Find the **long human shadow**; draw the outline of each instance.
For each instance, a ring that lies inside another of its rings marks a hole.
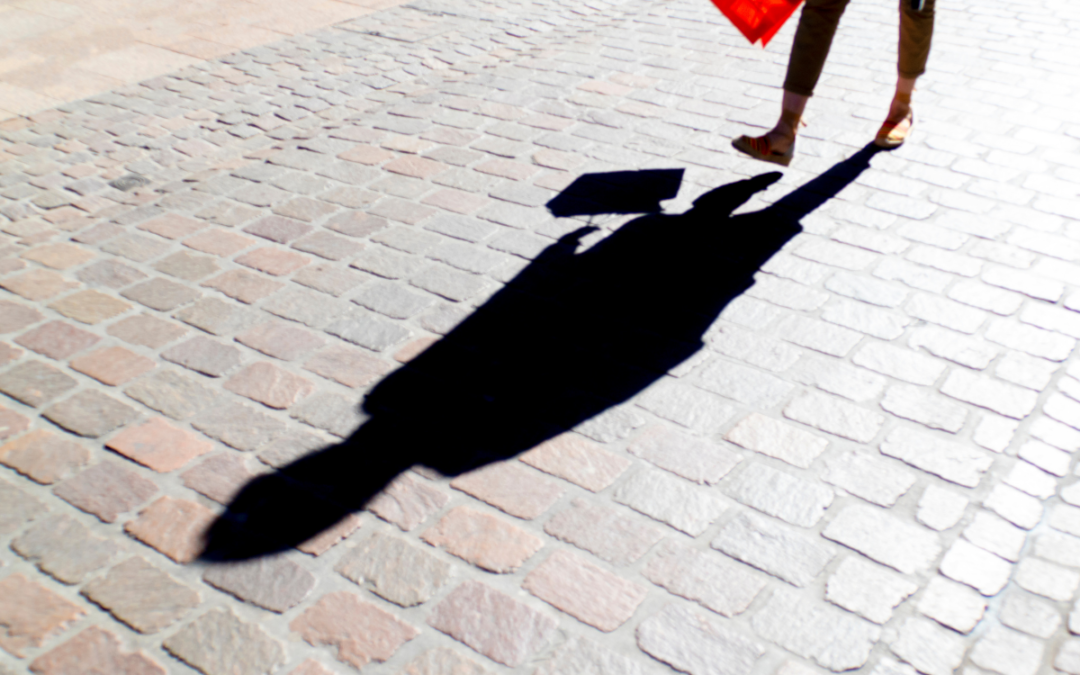
[[[727,304],[752,286],[755,271],[801,230],[799,220],[830,199],[868,167],[875,150],[872,144],[763,210],[736,215],[732,212],[781,176],[774,172],[724,185],[698,198],[691,209],[680,215],[653,213],[636,218],[583,252],[576,252],[582,238],[597,228],[584,226],[547,247],[519,274],[452,331],[405,366],[384,379],[367,396],[361,407],[371,417],[349,438],[248,483],[206,533],[203,561],[243,560],[285,550],[306,541],[363,506],[401,472],[419,464],[451,476],[515,456],[635,396],[702,348],[704,335]],[[548,205],[558,215],[659,211],[659,198],[675,195],[682,170],[626,173],[584,176]]]

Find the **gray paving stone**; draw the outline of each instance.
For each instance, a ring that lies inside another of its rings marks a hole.
[[[0,504],[3,508],[0,512],[0,533],[11,534],[23,528],[26,524],[46,515],[48,508],[37,499],[6,481],[0,481]]]
[[[340,574],[380,596],[403,607],[410,607],[421,604],[431,599],[453,577],[453,569],[447,562],[397,536],[377,532],[372,536],[353,548],[341,559],[336,568]]]
[[[178,582],[169,575],[139,557],[134,557],[112,568],[107,575],[94,579],[83,587],[82,594],[95,603],[109,611],[115,618],[141,633],[150,634],[163,630],[179,620],[200,604],[201,597],[196,591]]]
[[[37,520],[35,524],[12,542],[11,547],[22,557],[35,563],[39,569],[65,584],[79,584],[89,575],[106,566],[120,553],[121,547],[111,540],[97,536],[76,520],[65,514]],[[7,503],[4,510],[10,519],[18,513],[14,504]]]
[[[243,622],[228,610],[214,609],[204,614],[165,640],[163,646],[169,653],[207,675],[215,675],[219,673],[233,673],[237,675],[257,675],[273,670],[284,662],[286,658],[284,647],[257,625]]]
[[[210,566],[203,575],[203,580],[212,586],[257,606],[274,612],[281,613],[299,604],[310,594],[316,583],[314,575],[296,563],[281,556],[275,556],[234,563],[221,563]]]
[[[411,334],[409,330],[397,324],[378,317],[364,310],[350,310],[347,315],[331,322],[325,328],[326,332],[350,342],[374,351],[381,351],[400,343],[407,339]]]
[[[162,371],[151,376],[140,379],[123,390],[126,395],[150,408],[175,419],[185,419],[202,411],[214,404],[218,397],[216,392],[188,377],[172,371]]]

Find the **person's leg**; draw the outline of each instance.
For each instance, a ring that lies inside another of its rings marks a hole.
[[[934,0],[925,0],[921,9],[913,7],[911,0],[900,0],[900,23],[898,53],[898,76],[896,88],[886,120],[876,137],[875,142],[885,147],[894,147],[902,143],[910,132],[913,122],[911,107],[911,96],[915,86],[916,79],[924,73],[931,45],[934,21]]]
[[[756,147],[769,149],[772,154],[785,154],[794,141],[803,112],[819,79],[839,21],[849,0],[807,0],[801,14],[789,59],[780,116],[775,126],[763,136],[755,139],[743,138],[737,139],[736,148],[754,140]]]

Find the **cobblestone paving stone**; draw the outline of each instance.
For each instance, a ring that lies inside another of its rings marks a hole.
[[[1080,674],[1080,469],[1072,457],[1080,448],[1080,124],[1076,71],[1080,13],[1065,0],[991,0],[941,5],[929,73],[919,82],[917,134],[800,222],[805,230],[774,255],[710,330],[705,349],[634,399],[518,457],[451,480],[419,467],[399,477],[363,511],[294,550],[250,563],[217,566],[194,562],[200,530],[245,482],[349,434],[365,418],[355,411],[363,393],[453,328],[554,241],[585,221],[552,217],[543,205],[583,173],[683,167],[682,190],[664,208],[678,214],[708,189],[768,170],[730,151],[729,138],[774,119],[792,25],[766,51],[746,44],[708,2],[684,0],[527,0],[511,6],[478,0],[420,0],[0,125],[0,393],[0,673],[112,672],[189,674],[459,673],[808,675],[849,670],[876,675]],[[766,206],[861,148],[874,132],[892,91],[896,13],[891,3],[856,2],[847,10],[791,169],[745,208]],[[590,245],[630,218],[605,215]]]

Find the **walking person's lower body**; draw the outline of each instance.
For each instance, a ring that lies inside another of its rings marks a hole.
[[[740,136],[732,143],[737,149],[753,157],[787,166],[791,161],[796,137],[804,109],[818,82],[839,21],[850,0],[808,0],[802,12],[794,40],[785,81],[781,115],[773,129],[759,137]],[[924,73],[932,39],[934,16],[934,0],[923,0],[920,7],[913,6],[913,0],[900,0],[900,21],[898,55],[898,77],[895,92],[885,121],[875,137],[875,143],[884,148],[896,147],[903,143],[911,132],[914,120],[911,105],[911,97],[917,78]]]

